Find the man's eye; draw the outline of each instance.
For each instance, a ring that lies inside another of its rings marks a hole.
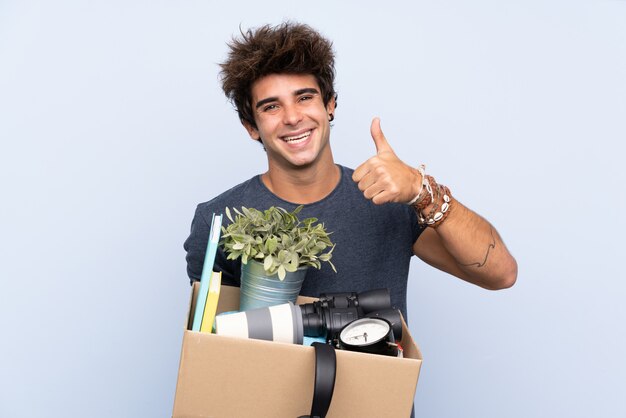
[[[302,96],[300,97],[300,101],[304,101],[313,99],[313,96],[311,95],[305,95],[307,96]]]
[[[263,107],[263,111],[271,111],[277,109],[277,105],[273,104],[270,104]]]

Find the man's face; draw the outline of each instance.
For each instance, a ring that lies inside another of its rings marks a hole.
[[[257,80],[252,86],[252,108],[255,116],[256,128],[244,123],[248,132],[253,139],[262,141],[267,153],[270,167],[277,165],[285,169],[292,169],[313,164],[325,158],[333,159],[329,146],[330,127],[329,122],[329,114],[334,112],[334,98],[325,107],[317,81],[313,75],[273,74]]]

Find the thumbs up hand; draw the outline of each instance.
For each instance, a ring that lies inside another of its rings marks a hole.
[[[376,204],[381,204],[389,202],[395,202],[406,203],[411,201],[418,193],[421,187],[421,175],[417,170],[405,164],[398,158],[381,130],[379,118],[374,118],[371,125],[371,134],[378,153],[355,169],[352,178],[358,184],[358,188],[363,192],[365,198],[370,199]]]

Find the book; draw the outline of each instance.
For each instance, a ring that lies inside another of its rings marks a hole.
[[[212,333],[216,314],[219,297],[221,286],[221,277],[222,273],[213,271],[211,277],[207,298],[204,310],[200,331]]]
[[[213,275],[213,267],[221,232],[222,218],[221,214],[217,215],[213,214],[205,256],[198,294],[192,327],[192,331],[200,331],[207,299],[209,291],[211,279]]]

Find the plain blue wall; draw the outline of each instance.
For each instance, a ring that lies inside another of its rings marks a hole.
[[[410,164],[422,163],[462,201],[495,223],[519,263],[519,283],[509,291],[489,292],[456,280],[415,260],[410,278],[409,315],[412,333],[425,358],[415,399],[419,417],[622,417],[626,351],[623,259],[626,211],[622,145],[626,137],[626,1],[459,1],[352,2],[68,1],[42,2],[0,0],[0,281],[0,417],[167,417],[171,414],[188,293],[183,247],[195,205],[265,169],[266,159],[258,145],[249,140],[219,88],[217,63],[225,57],[225,42],[239,29],[290,18],[309,23],[334,40],[337,56],[339,103],[332,140],[337,162],[356,167],[375,152],[368,128],[373,115],[381,116],[384,133],[400,157]]]

